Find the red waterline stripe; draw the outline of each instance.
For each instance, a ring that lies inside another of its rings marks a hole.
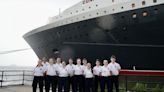
[[[121,70],[120,73],[120,75],[142,75],[147,76],[145,75],[150,76],[164,76],[164,71],[160,71],[150,70]]]

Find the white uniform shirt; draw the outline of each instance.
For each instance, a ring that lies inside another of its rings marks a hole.
[[[43,66],[37,67],[39,66],[35,67],[33,71],[35,77],[36,76],[44,76],[44,70]]]
[[[118,74],[119,76],[119,71],[121,70],[121,66],[117,63],[109,63],[108,66],[108,68],[111,73],[111,75],[117,76]]]
[[[93,70],[93,74],[97,76],[100,76],[101,72],[101,70],[102,66],[94,66]]]
[[[82,65],[83,71],[88,68],[87,67],[86,65]]]
[[[108,66],[102,66],[101,71],[101,76],[107,77],[110,76],[110,72],[108,68]]]
[[[57,68],[55,64],[51,65],[50,64],[47,66],[46,73],[47,75],[52,76],[56,76],[57,74]]]
[[[94,77],[91,69],[85,69],[84,72],[85,78],[93,78]]]
[[[68,77],[68,72],[67,68],[62,66],[62,67],[59,68],[59,77]]]
[[[44,69],[44,73],[46,71],[47,67],[49,64],[48,62],[43,63],[45,62],[42,63]]]
[[[75,65],[74,68],[74,74],[77,75],[83,75],[83,69],[82,65]]]
[[[76,65],[72,64],[68,64],[66,67],[66,68],[68,71],[69,76],[73,76],[74,74],[74,66]]]

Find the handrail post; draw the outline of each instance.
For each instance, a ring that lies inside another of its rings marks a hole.
[[[24,85],[24,81],[25,71],[23,69],[23,74],[22,85]]]
[[[127,75],[125,75],[125,85],[126,89],[125,87],[126,92],[128,91],[128,84]]]
[[[3,81],[4,71],[0,71],[2,72],[1,79],[1,89],[3,86]]]

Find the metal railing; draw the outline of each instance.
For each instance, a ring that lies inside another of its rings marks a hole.
[[[155,85],[159,85],[160,88],[164,87],[164,76],[158,75],[133,75],[125,74],[121,73],[119,77],[119,85],[120,85],[119,87],[121,92],[129,92],[127,91],[134,92],[132,91],[136,90],[135,87],[140,84],[141,85],[142,83],[142,87],[144,85],[146,85],[146,87],[144,87],[145,92],[154,92],[151,90],[157,86]],[[0,87],[2,87],[10,85],[30,85],[32,84],[33,76],[32,71],[28,70],[2,70],[4,71],[0,71]]]
[[[28,70],[3,70],[1,71],[0,72],[0,87],[11,85],[24,85],[29,82],[30,86],[33,78],[33,76],[32,71]]]

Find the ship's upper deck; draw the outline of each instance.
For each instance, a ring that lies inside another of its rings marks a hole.
[[[24,37],[26,37],[33,34],[43,31],[53,28],[69,24],[78,22],[95,18],[107,15],[112,15],[118,13],[129,11],[146,7],[149,7],[161,4],[164,4],[164,0],[83,0],[62,12],[58,15],[51,18],[48,24],[39,28],[35,29],[32,31],[25,34]]]
[[[121,2],[124,3],[122,2],[126,2],[130,1],[129,2],[132,0],[83,0],[81,1],[80,2],[65,10],[61,13],[56,16],[50,18],[49,23],[53,23],[67,18],[78,15],[82,14],[86,12],[94,11],[94,10],[103,8],[104,7],[110,6],[121,3]]]

